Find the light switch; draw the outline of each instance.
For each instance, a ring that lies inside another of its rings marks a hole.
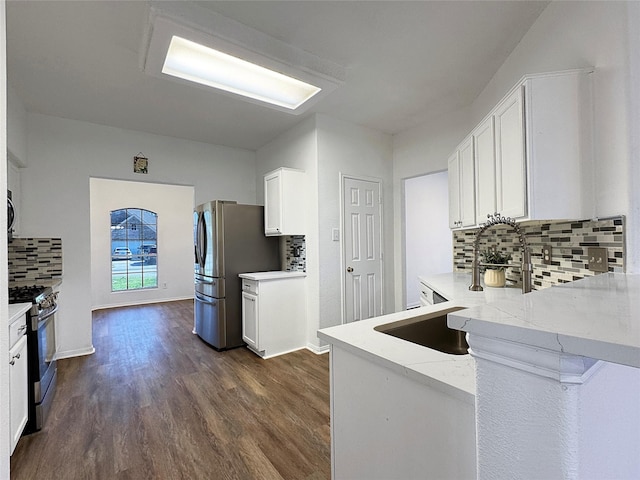
[[[340,239],[340,233],[338,228],[334,228],[333,230],[332,228],[332,240],[335,241],[339,241]]]

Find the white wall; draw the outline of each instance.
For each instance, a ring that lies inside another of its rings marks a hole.
[[[27,156],[26,150],[27,120],[27,113],[24,105],[22,101],[17,95],[11,85],[7,85],[7,151],[11,161],[18,166],[22,167],[26,166]]]
[[[194,187],[91,178],[90,183],[91,271],[92,309],[122,305],[130,305],[189,298],[193,298],[193,221]],[[111,292],[111,249],[110,212],[121,208],[140,208],[155,212],[157,216],[157,280],[158,288],[117,292]]]
[[[630,220],[627,225],[627,268],[629,272],[640,272],[640,220],[640,195],[639,191],[640,181],[640,91],[637,87],[640,83],[640,40],[640,2],[633,2],[629,5],[628,18],[629,31],[628,36],[628,44],[636,47],[628,49],[629,61],[629,81],[628,86],[630,99],[629,104],[629,122],[630,140],[629,144],[630,156],[630,172],[628,178],[630,207],[628,216]]]
[[[339,173],[381,178],[385,200],[383,211],[384,239],[388,252],[392,252],[393,238],[392,232],[391,159],[392,140],[390,136],[368,129],[321,115],[316,115],[305,120],[257,152],[257,168],[258,198],[262,201],[263,194],[262,177],[271,170],[281,167],[298,168],[307,172],[308,188],[307,204],[309,213],[307,221],[308,231],[305,237],[307,256],[307,277],[308,347],[317,351],[325,347],[316,335],[317,329],[340,324],[342,320],[341,291],[340,242],[332,242],[331,229],[340,227],[340,190]],[[393,276],[392,259],[390,253],[385,260],[385,302],[387,310],[393,307]]]
[[[318,221],[320,253],[320,303],[321,307],[320,328],[338,325],[342,322],[341,286],[343,275],[341,264],[341,242],[332,241],[332,229],[337,228],[341,230],[340,193],[340,174],[355,176],[376,178],[381,180],[383,200],[382,221],[382,237],[384,251],[383,266],[384,285],[382,285],[384,314],[395,311],[393,301],[394,272],[393,267],[393,207],[392,184],[392,137],[377,131],[342,121],[323,115],[318,115],[318,167],[319,217]]]
[[[320,320],[319,287],[319,268],[320,262],[318,240],[318,155],[316,121],[315,116],[311,116],[257,151],[256,160],[257,203],[264,204],[264,187],[263,178],[266,173],[281,167],[288,167],[305,171],[307,180],[306,197],[300,201],[306,201],[309,214],[306,220],[307,232],[305,236],[306,258],[306,274],[305,282],[307,297],[307,345],[314,350],[318,349],[319,344],[316,334]]]
[[[446,170],[448,166],[447,160],[451,153],[473,126],[469,108],[459,110],[448,115],[410,130],[394,135],[393,142],[393,215],[394,223],[393,227],[394,241],[395,297],[395,310],[401,310],[405,308],[406,286],[404,281],[406,274],[404,266],[405,251],[403,201],[403,183],[405,179],[422,175]],[[447,232],[450,233],[447,222]]]
[[[10,475],[10,460],[9,393],[8,389],[9,381],[9,363],[5,360],[9,358],[8,333],[6,326],[8,322],[8,292],[6,288],[0,288],[0,326],[0,352],[0,377],[0,478],[8,479]],[[7,126],[6,89],[6,31],[5,0],[0,0],[0,152],[4,152],[6,148]],[[5,155],[0,155],[0,192],[5,192],[7,188],[7,160]],[[8,265],[7,246],[7,238],[3,233],[0,237],[0,265]],[[0,271],[0,285],[8,285],[8,272],[3,267]],[[6,209],[0,209],[0,225],[7,226]],[[4,231],[4,227],[0,230]]]
[[[256,203],[255,152],[176,139],[36,114],[27,114],[27,145],[28,167],[22,170],[22,232],[24,237],[61,237],[63,244],[63,295],[58,318],[58,348],[62,356],[74,355],[90,352],[92,348],[91,327],[91,301],[90,177],[95,177],[190,186],[195,187],[195,202],[199,203],[213,199],[227,199],[245,203]],[[133,174],[133,157],[141,152],[149,158],[149,175]]]
[[[406,276],[404,286],[406,293],[405,301],[407,308],[420,305],[420,298],[418,275],[430,275],[449,272],[453,270],[453,257],[452,234],[449,227],[448,190],[448,172],[445,171],[406,179],[403,186],[404,192],[403,198],[405,255],[404,262]]]
[[[394,136],[394,180],[395,194],[394,211],[399,214],[401,206],[399,183],[405,178],[446,168],[446,160],[455,147],[524,74],[595,66],[594,81],[595,124],[594,135],[596,194],[596,215],[601,216],[620,214],[628,215],[629,231],[638,232],[636,217],[632,216],[630,206],[639,202],[640,190],[632,186],[628,180],[631,167],[628,113],[630,82],[628,65],[630,52],[639,49],[628,49],[629,33],[628,16],[634,7],[634,2],[551,2],[471,106],[429,123]],[[400,268],[402,253],[396,240],[396,269]],[[629,262],[629,272],[638,271],[638,261],[633,261]],[[632,244],[638,245],[638,233],[634,233]],[[402,294],[397,292],[396,303],[400,305]],[[396,238],[402,229],[396,227]]]

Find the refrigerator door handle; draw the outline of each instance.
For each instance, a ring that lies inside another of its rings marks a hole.
[[[202,256],[201,251],[201,245],[202,239],[201,241],[202,234],[201,232],[202,228],[201,224],[202,218],[202,213],[198,212],[197,216],[197,220],[195,228],[196,233],[195,237],[195,251],[196,261],[199,267],[202,268],[203,263],[201,259]]]
[[[204,269],[206,260],[207,248],[207,244],[206,225],[204,215],[202,212],[199,217],[198,239],[199,247],[199,257],[200,267]]]

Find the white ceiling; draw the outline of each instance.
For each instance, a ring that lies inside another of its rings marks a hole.
[[[204,7],[346,68],[346,82],[300,117],[220,94],[148,75],[140,69],[139,57],[149,13],[149,1],[29,1],[7,0],[7,59],[8,81],[22,99],[28,111],[204,142],[256,150],[315,111],[389,133],[397,133],[473,102],[549,2],[511,1],[256,1],[198,2],[196,8]],[[173,2],[185,8],[193,2]]]

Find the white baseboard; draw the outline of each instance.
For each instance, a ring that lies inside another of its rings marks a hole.
[[[92,346],[84,348],[73,350],[64,351],[60,352],[56,352],[56,359],[62,359],[82,356],[94,354],[96,349]]]
[[[188,300],[193,300],[194,296],[186,296],[184,297],[178,297],[162,299],[141,300],[137,300],[128,302],[117,303],[104,305],[92,306],[92,311],[113,308],[129,306],[134,306],[146,304],[162,303],[175,301]]]
[[[330,349],[330,345],[320,346],[322,347],[312,344],[308,343],[306,347],[309,350],[314,353],[319,355],[321,354],[328,353]]]

